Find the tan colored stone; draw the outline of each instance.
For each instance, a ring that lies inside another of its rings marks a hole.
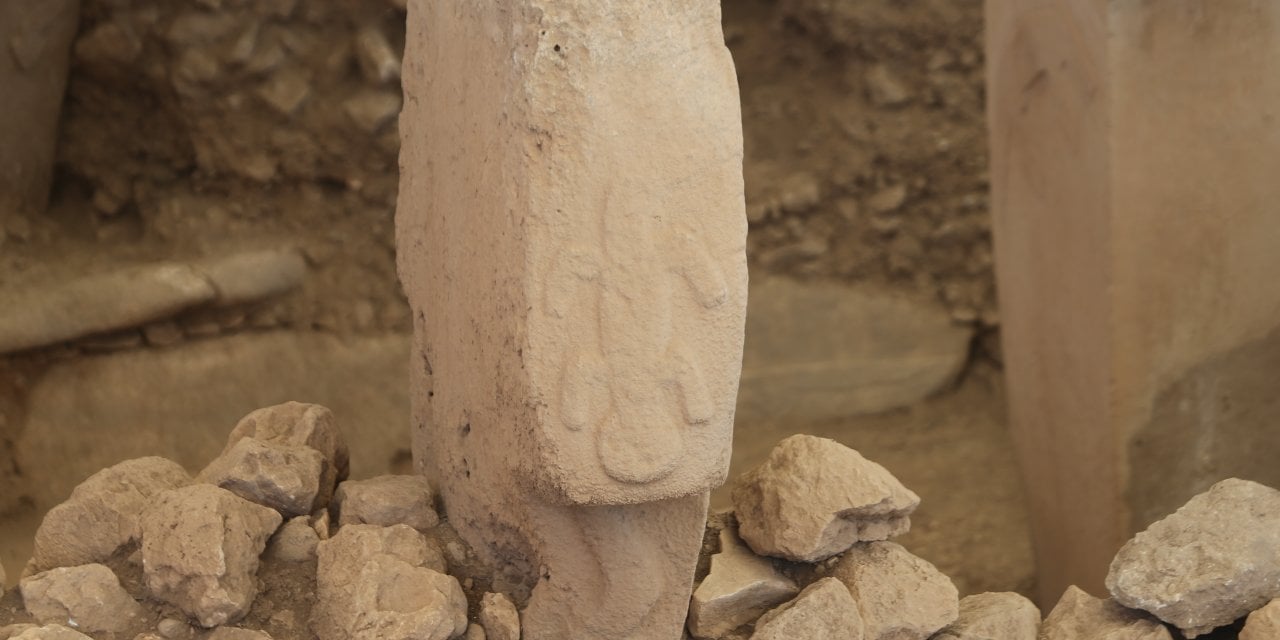
[[[307,562],[315,559],[317,547],[320,541],[320,537],[312,526],[307,516],[299,516],[289,520],[277,530],[268,543],[266,552],[269,557],[286,562]]]
[[[1016,593],[984,593],[965,597],[960,601],[959,618],[953,623],[934,636],[934,640],[1036,640],[1041,622],[1040,610],[1027,598]]]
[[[847,587],[836,578],[823,578],[808,586],[793,600],[763,615],[756,624],[751,640],[789,640],[802,638],[806,640],[862,640],[864,636],[864,624]]]
[[[857,604],[865,626],[867,640],[924,640],[955,621],[959,614],[958,592],[950,580],[928,562],[911,554],[898,544],[890,542],[873,542],[856,545],[841,558],[831,574],[846,585]]]
[[[10,640],[93,640],[88,636],[59,624],[50,624],[43,626],[38,626],[31,625],[16,635],[12,636]]]
[[[1244,626],[1239,635],[1239,640],[1272,640],[1280,638],[1280,599],[1276,599],[1249,614]]]
[[[465,640],[487,640],[487,637],[483,627],[478,624],[470,624],[465,635]]]
[[[174,462],[159,457],[149,457],[125,461],[95,473],[75,488],[67,501],[51,509],[46,515],[36,533],[31,569],[36,572],[58,567],[73,566],[103,562],[111,558],[116,552],[140,539],[142,514],[162,492],[189,484],[192,480],[188,473]]]
[[[250,436],[238,441],[209,464],[199,475],[200,480],[228,490],[244,499],[277,510],[286,518],[309,514],[324,505],[318,503],[322,497],[332,493],[332,487],[322,487],[321,482],[326,473],[327,462],[319,451],[307,446],[266,442]]]
[[[112,569],[100,564],[89,564],[73,567],[58,568],[23,578],[20,585],[24,605],[28,613],[41,623],[61,622],[70,624],[82,631],[90,633],[106,632],[113,633],[124,631],[142,617],[144,609],[124,590]]]
[[[1231,623],[1280,596],[1280,532],[1280,491],[1249,481],[1228,478],[1195,497],[1175,513],[1154,524],[1125,544],[1113,561],[1105,584],[1117,602],[1130,608],[1144,610],[1181,629],[1189,639]]]
[[[230,434],[223,454],[232,449],[240,439],[250,437],[269,443],[310,447],[322,455],[326,463],[320,482],[320,493],[317,497],[317,504],[322,506],[328,504],[335,486],[347,477],[349,470],[349,456],[348,449],[331,411],[320,405],[295,402],[281,404],[256,410],[242,418]]]
[[[719,532],[720,552],[712,556],[710,572],[693,593],[688,616],[688,629],[695,638],[717,638],[755,619],[773,607],[792,598],[799,590],[796,584],[777,570],[772,560],[756,556],[742,542],[732,527],[726,527]]]
[[[482,599],[479,620],[485,631],[486,637],[492,640],[520,640],[520,623],[519,614],[515,606],[507,596],[499,593],[486,593]]]
[[[421,531],[432,528],[440,522],[434,507],[434,494],[426,477],[411,475],[393,476],[385,476],[359,481],[348,480],[339,485],[333,500],[339,526],[350,524],[374,524],[382,526],[405,524]]]
[[[153,597],[174,606],[206,627],[235,622],[248,612],[258,592],[257,570],[261,553],[282,519],[278,512],[245,500],[223,489],[204,483],[163,493],[142,518],[142,552],[145,584]]]
[[[411,3],[403,74],[406,98],[400,120],[402,177],[397,219],[399,271],[416,317],[413,376],[415,458],[448,504],[450,522],[489,565],[507,567],[530,597],[521,617],[525,639],[675,638],[683,622],[706,514],[707,492],[725,479],[741,356],[746,289],[741,120],[734,69],[722,35],[719,1],[598,3],[593,0],[518,0],[502,3],[415,0]]]
[[[804,435],[796,435],[787,438],[777,445],[764,463],[739,477],[732,494],[740,535],[756,553],[803,562],[819,562],[846,550],[857,542],[880,541],[906,532],[910,527],[909,516],[919,504],[919,497],[907,489],[883,467],[866,459],[859,453],[833,440]]]
[[[10,640],[25,631],[36,628],[37,625],[29,623],[18,623],[0,627],[0,640]]]
[[[1075,586],[1070,586],[1043,623],[1039,635],[1040,640],[1172,640],[1173,636],[1168,629],[1142,612],[1130,610],[1109,599],[1105,600],[1095,598]]]
[[[264,631],[223,626],[215,630],[207,636],[205,640],[272,640],[272,636]]]

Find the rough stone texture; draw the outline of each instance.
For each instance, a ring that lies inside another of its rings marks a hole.
[[[608,5],[586,0],[489,3],[411,1],[405,59],[400,198],[396,223],[400,274],[416,318],[413,373],[415,460],[428,471],[461,535],[492,565],[507,566],[531,596],[522,618],[525,638],[672,638],[680,634],[706,514],[707,492],[726,478],[742,344],[746,290],[741,118],[733,63],[724,44],[719,3],[713,0],[674,3],[652,0]]]
[[[464,637],[467,640],[487,640],[487,637],[483,627],[478,624],[470,624]]]
[[[142,552],[145,584],[153,597],[176,607],[206,627],[235,622],[246,614],[258,592],[257,571],[259,560],[268,540],[282,522],[279,512],[242,499],[228,491],[209,485],[199,484],[163,493],[142,518]]]
[[[868,640],[924,640],[957,620],[959,613],[958,593],[951,581],[931,564],[911,554],[900,545],[890,542],[872,542],[856,545],[841,558],[832,571],[832,575],[846,585],[857,604],[864,623]]]
[[[780,573],[771,560],[754,555],[742,542],[732,527],[726,527],[719,532],[720,552],[712,556],[710,572],[693,593],[688,616],[688,629],[696,638],[716,638],[753,620],[771,608],[795,596],[799,589],[793,581]]]
[[[384,526],[405,524],[421,531],[432,528],[440,522],[434,507],[434,495],[429,482],[425,477],[417,475],[380,476],[379,477],[360,481],[346,481],[339,485],[333,500],[339,526],[350,524],[374,524]]]
[[[738,412],[740,422],[781,419],[815,420],[881,412],[916,403],[952,383],[968,362],[973,326],[954,322],[946,308],[932,300],[912,298],[890,290],[828,282],[803,282],[777,277],[752,277]]]
[[[418,532],[404,524],[385,528],[372,525],[350,525],[340,529],[332,539],[321,542],[318,548],[317,603],[313,611],[313,628],[322,640],[444,640],[463,634],[467,627],[467,601],[458,580],[443,573],[445,568],[442,554]]]
[[[1244,626],[1239,635],[1239,640],[1272,640],[1280,637],[1280,598],[1249,614]]]
[[[75,566],[106,561],[119,550],[140,539],[142,514],[163,492],[190,484],[191,478],[183,468],[169,460],[157,456],[124,461],[97,472],[76,487],[67,501],[55,507],[46,514],[36,533],[30,569],[37,572],[57,567]]]
[[[33,626],[11,637],[10,640],[93,640],[89,636],[56,623],[38,627]]]
[[[345,479],[349,472],[349,452],[332,412],[322,405],[290,401],[282,404],[253,411],[240,420],[229,436],[224,454],[233,449],[242,438],[254,438],[267,443],[308,447],[320,453],[325,464],[320,477],[316,505],[323,506],[328,504],[337,483]]]
[[[23,632],[37,627],[37,625],[29,623],[18,623],[0,627],[0,640],[10,640]]]
[[[520,640],[520,623],[519,614],[515,606],[507,596],[499,593],[487,593],[482,597],[479,620],[485,632],[486,637],[492,640]]]
[[[267,554],[273,558],[287,562],[307,562],[315,559],[317,547],[320,541],[319,535],[306,516],[299,516],[289,520],[277,530],[270,540],[267,547]]]
[[[143,615],[143,609],[124,589],[111,569],[101,564],[90,564],[73,567],[57,568],[25,578],[19,584],[26,610],[41,623],[57,622],[70,624],[79,630],[89,633],[107,632],[112,633],[125,631]]]
[[[985,593],[968,596],[960,600],[959,619],[934,636],[932,640],[1037,640],[1042,615],[1036,605],[1019,593]]]
[[[836,578],[823,578],[806,587],[795,599],[763,615],[757,622],[751,640],[790,640],[802,638],[806,640],[862,640],[864,636],[864,624],[847,587]]]
[[[1105,583],[1115,600],[1126,607],[1144,610],[1181,629],[1189,639],[1235,621],[1280,595],[1280,505],[1280,491],[1249,481],[1228,478],[1195,497],[1175,513],[1154,524],[1127,543],[1114,558]]]
[[[217,304],[227,306],[254,302],[286,293],[301,286],[307,274],[307,265],[302,255],[295,249],[272,249],[237,254],[214,260],[210,260],[197,265],[197,269],[207,278],[215,291]]]
[[[919,497],[907,489],[883,467],[866,459],[859,453],[833,440],[797,434],[781,441],[763,464],[738,478],[732,496],[742,537],[756,553],[806,562],[817,562],[843,552],[857,542],[885,540],[910,529],[909,516],[920,503]]]
[[[321,485],[322,479],[332,479],[332,472],[325,478],[328,463],[320,452],[308,446],[283,444],[246,437],[239,440],[206,467],[199,476],[200,480],[226,489],[245,499],[277,510],[286,518],[309,514],[324,505],[318,503],[324,495],[332,492],[332,488],[324,490]]]
[[[263,631],[224,626],[215,630],[206,637],[205,640],[272,640],[272,636]]]
[[[1142,613],[1125,608],[1112,600],[1104,600],[1093,597],[1077,587],[1071,586],[1043,622],[1039,636],[1040,640],[1173,640],[1173,636],[1166,627]]]

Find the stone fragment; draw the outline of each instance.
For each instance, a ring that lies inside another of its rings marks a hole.
[[[1037,640],[1041,620],[1040,611],[1030,600],[1016,593],[984,593],[968,596],[960,600],[959,619],[934,636],[932,640]]]
[[[287,68],[276,72],[258,88],[257,94],[263,101],[281,115],[289,117],[293,117],[311,95],[311,86],[309,81],[299,70]]]
[[[272,640],[272,636],[264,631],[222,626],[215,630],[206,637],[205,640]]]
[[[520,640],[520,623],[519,614],[515,606],[507,596],[499,593],[486,593],[482,598],[479,619],[487,638],[491,640]]]
[[[763,615],[757,622],[751,640],[859,640],[864,639],[864,624],[847,587],[836,578],[823,578],[806,587],[795,599]]]
[[[312,526],[307,516],[298,516],[287,521],[272,537],[267,546],[267,554],[272,558],[286,562],[307,562],[315,559],[317,547],[320,541],[320,537]]]
[[[261,553],[282,519],[278,512],[243,499],[226,490],[209,485],[198,484],[164,493],[142,518],[142,552],[145,583],[152,597],[175,606],[207,628],[239,620],[247,613],[258,591],[257,570]]]
[[[1221,481],[1166,518],[1155,523],[1128,542],[1115,557],[1105,583],[1117,602],[1130,608],[1144,610],[1179,628],[1190,639],[1243,617],[1280,596],[1280,514],[1280,492],[1249,480],[1230,479]]]
[[[360,29],[355,36],[355,48],[362,72],[371,83],[384,84],[399,78],[401,69],[401,56],[396,53],[384,33],[377,26],[369,25]]]
[[[43,286],[20,292],[0,292],[0,354],[64,342],[91,335],[140,326],[149,322],[169,317],[182,310],[214,300],[215,291],[209,282],[187,264],[157,263],[140,267],[84,276],[66,283]]]
[[[1280,637],[1280,599],[1276,599],[1261,608],[1250,613],[1239,635],[1239,640],[1274,640]]]
[[[125,631],[143,615],[143,608],[124,590],[112,569],[100,564],[89,564],[80,566],[56,568],[24,578],[20,584],[24,605],[29,614],[42,623],[62,622],[88,633],[115,633]]]
[[[140,539],[142,514],[162,492],[191,484],[191,478],[183,468],[169,460],[157,456],[124,461],[95,473],[75,488],[67,501],[51,509],[46,515],[36,533],[31,568],[36,572],[58,567],[75,566],[103,562],[111,558],[116,552]]]
[[[168,640],[179,640],[190,638],[194,635],[194,630],[190,624],[186,621],[175,618],[164,618],[157,625],[157,631],[159,635]]]
[[[856,545],[841,558],[832,571],[832,575],[846,585],[857,604],[865,626],[867,640],[924,640],[955,621],[959,614],[958,592],[950,580],[927,561],[913,555],[895,542],[872,542]]]
[[[405,525],[382,527],[371,525],[350,525],[339,529],[336,536],[318,545],[317,586],[317,603],[313,611],[313,626],[321,640],[381,640],[385,639],[444,640],[463,634],[467,627],[467,601],[457,579],[445,574],[443,555],[418,532]]]
[[[893,107],[900,106],[911,100],[912,94],[907,85],[885,65],[878,64],[871,67],[864,76],[868,97],[874,105],[881,107]]]
[[[483,627],[478,624],[470,624],[464,637],[467,640],[487,640],[486,634]]]
[[[794,435],[775,446],[766,462],[737,479],[732,495],[741,537],[758,554],[806,562],[819,562],[844,551],[857,542],[880,541],[906,532],[910,527],[909,516],[919,504],[919,497],[907,489],[883,467],[866,459],[858,452],[832,440],[804,435]]]
[[[325,505],[319,503],[320,498],[329,494],[331,490],[322,490],[320,483],[328,465],[320,452],[308,446],[267,442],[247,436],[238,441],[209,464],[200,474],[200,480],[228,490],[249,501],[275,509],[286,518],[309,514]]]
[[[907,198],[908,192],[906,185],[902,184],[897,184],[885,188],[878,191],[867,200],[868,207],[877,213],[883,214],[895,211],[901,207],[905,202]]]
[[[270,249],[232,255],[197,263],[196,268],[209,280],[216,292],[217,304],[225,306],[246,304],[282,295],[300,287],[306,279],[307,266],[302,254],[293,249]]]
[[[771,560],[754,555],[742,542],[731,526],[719,531],[720,552],[712,556],[710,572],[693,593],[688,618],[688,629],[695,638],[717,638],[753,620],[771,608],[794,597],[799,590],[796,584],[777,570]]]
[[[1095,598],[1074,586],[1070,586],[1041,625],[1039,640],[1174,640],[1168,629],[1155,620],[1148,618],[1144,613],[1127,609],[1114,601]]]
[[[242,438],[251,437],[269,443],[307,446],[321,453],[326,463],[320,484],[321,493],[317,498],[317,504],[327,505],[336,484],[347,477],[349,464],[348,450],[331,411],[320,405],[295,402],[287,402],[254,411],[242,418],[229,435],[225,452],[233,447]]]
[[[343,102],[343,109],[350,119],[363,131],[370,134],[375,134],[394,119],[401,109],[402,99],[400,92],[373,90],[367,90],[360,92]]]
[[[0,627],[0,640],[10,640],[25,631],[32,629],[37,628],[37,625],[29,623],[18,623]]]
[[[59,624],[50,624],[39,627],[32,625],[10,638],[10,640],[94,640],[88,636]]]
[[[388,475],[360,481],[345,481],[339,485],[333,500],[339,527],[351,524],[373,524],[383,526],[405,524],[423,532],[439,524],[439,518],[434,508],[434,496],[431,486],[425,477],[416,475]]]

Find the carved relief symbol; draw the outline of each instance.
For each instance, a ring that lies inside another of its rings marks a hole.
[[[560,252],[547,282],[547,309],[553,316],[563,319],[569,333],[559,397],[559,416],[568,430],[594,432],[597,455],[607,474],[617,481],[636,484],[655,482],[675,470],[684,454],[685,430],[711,421],[715,410],[698,358],[688,341],[697,335],[680,335],[675,314],[698,314],[722,306],[729,295],[724,274],[700,239],[689,229],[664,225],[661,217],[630,212],[609,212],[604,216],[603,239],[598,248],[570,245]]]

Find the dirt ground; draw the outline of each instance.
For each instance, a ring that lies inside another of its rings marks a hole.
[[[403,46],[403,12],[392,2],[299,3],[289,0],[182,3],[85,0],[64,113],[53,207],[46,213],[0,212],[0,292],[56,285],[78,275],[158,259],[189,260],[257,247],[296,246],[306,258],[310,274],[299,292],[233,313],[177,318],[185,341],[216,340],[243,333],[326,333],[347,341],[409,331],[408,311],[396,280],[393,236],[399,94],[394,62]],[[750,257],[754,270],[880,286],[934,298],[958,322],[979,327],[972,366],[955,388],[914,407],[878,416],[817,424],[740,424],[735,444],[735,470],[740,471],[789,433],[806,432],[838,438],[884,464],[925,499],[907,545],[956,578],[963,591],[1031,589],[1031,572],[1026,527],[1005,429],[1001,380],[992,339],[997,322],[989,235],[980,0],[838,2],[834,0],[735,0],[725,3],[726,38],[738,64],[744,109]],[[31,391],[54,365],[74,364],[109,351],[158,348],[135,331],[120,340],[79,342],[0,357],[0,560],[16,580],[39,515],[30,489],[61,468],[58,459],[22,459],[14,447],[27,424]]]

